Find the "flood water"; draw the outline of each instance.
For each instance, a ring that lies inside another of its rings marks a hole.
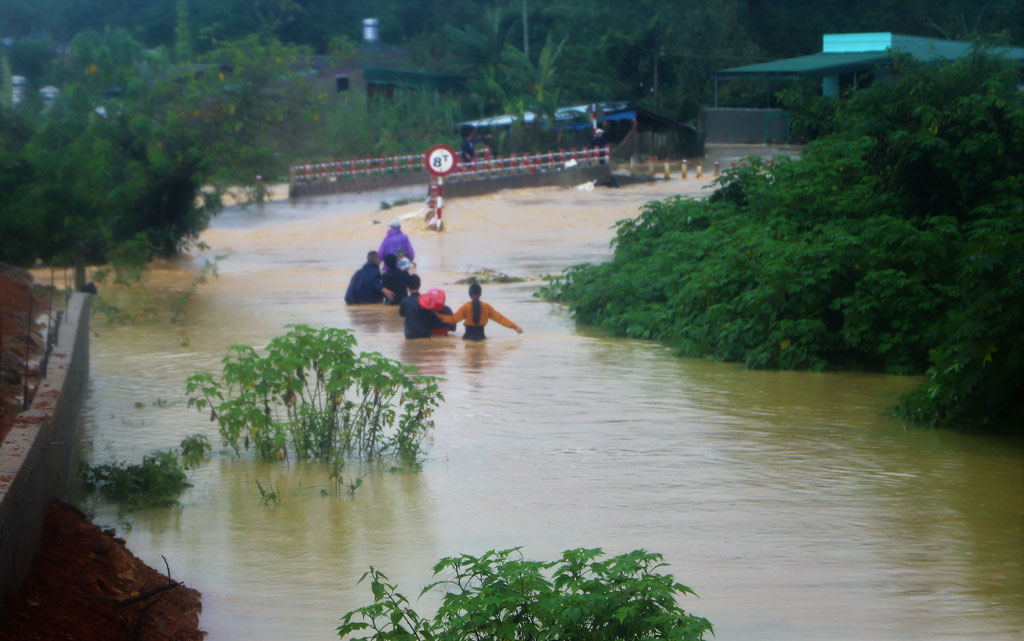
[[[641,548],[663,553],[677,579],[701,595],[684,599],[683,607],[714,622],[718,640],[1020,639],[1024,614],[1024,450],[1020,442],[906,428],[887,411],[919,379],[879,375],[747,371],[738,365],[679,358],[655,343],[602,337],[575,325],[564,309],[533,298],[540,276],[579,262],[606,259],[614,221],[636,214],[642,202],[683,190],[674,183],[587,192],[540,188],[446,202],[447,229],[442,235],[427,231],[417,219],[407,222],[425,287],[444,287],[454,308],[465,298],[465,287],[452,282],[483,266],[532,280],[484,287],[484,299],[526,329],[522,336],[492,323],[486,344],[467,344],[457,338],[404,342],[394,308],[345,306],[342,299],[349,277],[379,241],[389,220],[417,206],[378,212],[378,203],[422,191],[326,198],[225,211],[202,238],[217,253],[227,253],[218,278],[198,289],[181,323],[151,322],[111,328],[97,325],[80,453],[91,462],[139,458],[152,449],[176,446],[186,433],[204,432],[217,444],[216,425],[184,406],[184,379],[193,372],[218,370],[221,357],[233,342],[262,347],[288,323],[354,328],[361,348],[414,364],[426,373],[442,376],[445,397],[421,472],[367,468],[356,495],[320,496],[329,483],[323,466],[258,462],[220,450],[195,473],[179,507],[119,515],[115,506],[96,502],[97,520],[116,527],[135,553],[159,569],[166,555],[173,575],[203,592],[202,626],[213,640],[332,639],[340,615],[371,600],[369,588],[355,582],[370,564],[382,569],[413,598],[430,578],[430,568],[441,556],[522,545],[528,557],[550,559],[571,546],[603,547],[610,554]],[[150,291],[183,290],[199,270],[202,255],[160,265],[151,273]],[[264,506],[256,482],[277,487],[281,503]],[[440,597],[427,594],[417,605],[429,611]]]

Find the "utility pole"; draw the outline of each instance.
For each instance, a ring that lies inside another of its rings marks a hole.
[[[659,61],[661,54],[661,48],[660,46],[655,49],[654,58],[653,86],[654,100],[654,109],[656,112],[659,108]]]
[[[523,52],[527,59],[529,59],[528,21],[528,17],[527,0],[522,0],[522,14],[523,36]]]

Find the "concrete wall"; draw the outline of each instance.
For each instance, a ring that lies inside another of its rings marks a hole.
[[[728,143],[749,144],[773,142],[785,142],[789,140],[788,123],[788,114],[785,110],[770,109],[720,108],[705,107],[702,114],[700,125],[706,132],[706,143]]]
[[[57,342],[51,354],[46,377],[40,384],[30,409],[18,416],[0,450],[0,593],[17,586],[26,578],[39,545],[45,512],[51,499],[65,499],[71,475],[72,452],[84,393],[88,376],[90,299],[88,294],[74,293],[71,298],[65,319],[59,328]]]

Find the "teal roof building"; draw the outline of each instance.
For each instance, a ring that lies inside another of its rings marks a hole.
[[[882,79],[889,74],[895,53],[905,54],[924,61],[953,60],[966,54],[973,47],[972,43],[880,32],[866,33],[824,34],[821,53],[719,70],[715,74],[715,102],[717,107],[717,84],[719,79],[750,77],[812,77],[821,79],[823,95],[837,97],[842,89],[859,86],[865,78]],[[1010,59],[1024,63],[1024,47],[998,47],[994,50]]]

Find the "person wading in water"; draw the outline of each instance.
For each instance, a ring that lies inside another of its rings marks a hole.
[[[431,338],[432,329],[446,327],[454,330],[454,325],[446,325],[434,311],[422,308],[419,301],[420,297],[419,290],[421,283],[419,275],[410,275],[408,283],[409,294],[402,301],[399,306],[399,315],[404,318],[404,333],[406,339]]]
[[[485,339],[484,327],[490,319],[521,334],[523,330],[516,324],[502,315],[489,304],[480,300],[482,289],[478,283],[473,283],[469,288],[470,301],[465,303],[452,315],[437,314],[443,322],[454,324],[464,320],[465,333],[462,337],[466,340],[480,341]]]

